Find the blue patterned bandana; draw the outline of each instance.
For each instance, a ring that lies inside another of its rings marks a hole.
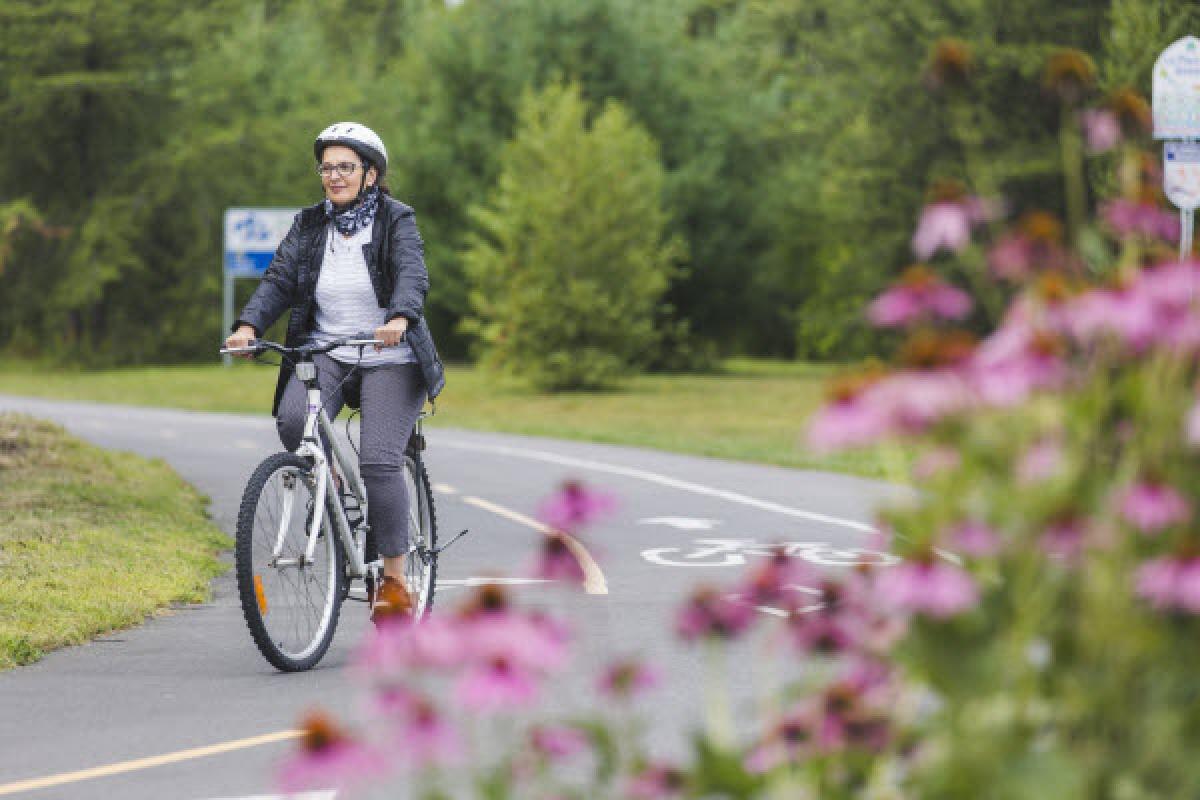
[[[352,235],[372,224],[378,207],[380,192],[378,186],[372,186],[366,191],[361,202],[343,211],[338,211],[329,199],[325,199],[324,206],[326,216],[332,220],[338,232],[346,236]]]

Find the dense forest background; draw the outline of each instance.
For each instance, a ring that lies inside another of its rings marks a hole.
[[[912,261],[909,239],[931,183],[948,177],[1005,200],[1008,214],[1062,205],[1057,153],[1060,107],[1036,88],[1048,57],[1062,47],[1083,49],[1096,61],[1098,98],[1126,84],[1148,96],[1151,66],[1163,46],[1200,27],[1200,8],[1184,0],[592,0],[314,0],[3,0],[0,11],[0,352],[91,365],[212,360],[220,337],[221,218],[228,206],[302,206],[320,199],[310,148],[315,133],[334,120],[356,119],[378,130],[390,149],[392,193],[416,208],[433,280],[428,315],[445,356],[470,358],[481,326],[470,319],[481,237],[522,236],[497,219],[538,177],[520,171],[573,175],[546,168],[553,160],[578,158],[569,145],[511,147],[522,114],[538,120],[537,91],[564,84],[594,119],[606,114],[605,138],[633,137],[636,147],[589,145],[601,162],[554,221],[559,229],[603,232],[642,224],[628,213],[630,185],[650,186],[659,194],[649,252],[673,263],[654,268],[650,282],[668,281],[654,312],[659,336],[643,363],[654,369],[702,368],[717,353],[844,361],[870,355],[881,346],[861,313],[868,299]],[[948,36],[971,52],[970,104],[946,104],[930,82],[929,52]],[[632,185],[621,153],[658,161]],[[548,161],[519,160],[532,150]]]

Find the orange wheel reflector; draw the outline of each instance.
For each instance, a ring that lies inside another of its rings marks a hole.
[[[264,615],[267,613],[268,609],[266,596],[263,587],[261,575],[255,574],[254,581],[255,593],[260,613]]]

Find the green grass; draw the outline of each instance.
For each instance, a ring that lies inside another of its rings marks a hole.
[[[805,449],[801,438],[805,421],[822,400],[825,382],[834,367],[777,361],[737,359],[727,362],[722,373],[713,375],[646,375],[634,377],[612,391],[539,394],[470,366],[452,365],[447,368],[447,385],[430,426],[459,427],[641,446],[671,451],[782,465],[883,476],[881,455],[873,450],[824,456]],[[276,369],[241,362],[229,370],[218,366],[155,367],[91,372],[39,368],[23,362],[0,362],[0,392],[75,400],[172,407],[211,411],[267,413],[275,381]]]
[[[205,601],[210,580],[226,569],[215,556],[232,544],[206,516],[204,499],[161,461],[151,461],[126,453],[107,452],[70,437],[58,427],[22,415],[0,414],[0,587],[0,669],[31,663],[53,648],[82,642],[105,632],[134,625],[174,603]]]

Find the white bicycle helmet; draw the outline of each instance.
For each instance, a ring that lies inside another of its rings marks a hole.
[[[329,126],[318,135],[314,143],[314,156],[319,162],[325,148],[332,145],[340,145],[348,147],[353,150],[377,169],[380,179],[386,174],[388,159],[387,152],[382,140],[375,132],[363,125],[353,122],[340,122]]]

